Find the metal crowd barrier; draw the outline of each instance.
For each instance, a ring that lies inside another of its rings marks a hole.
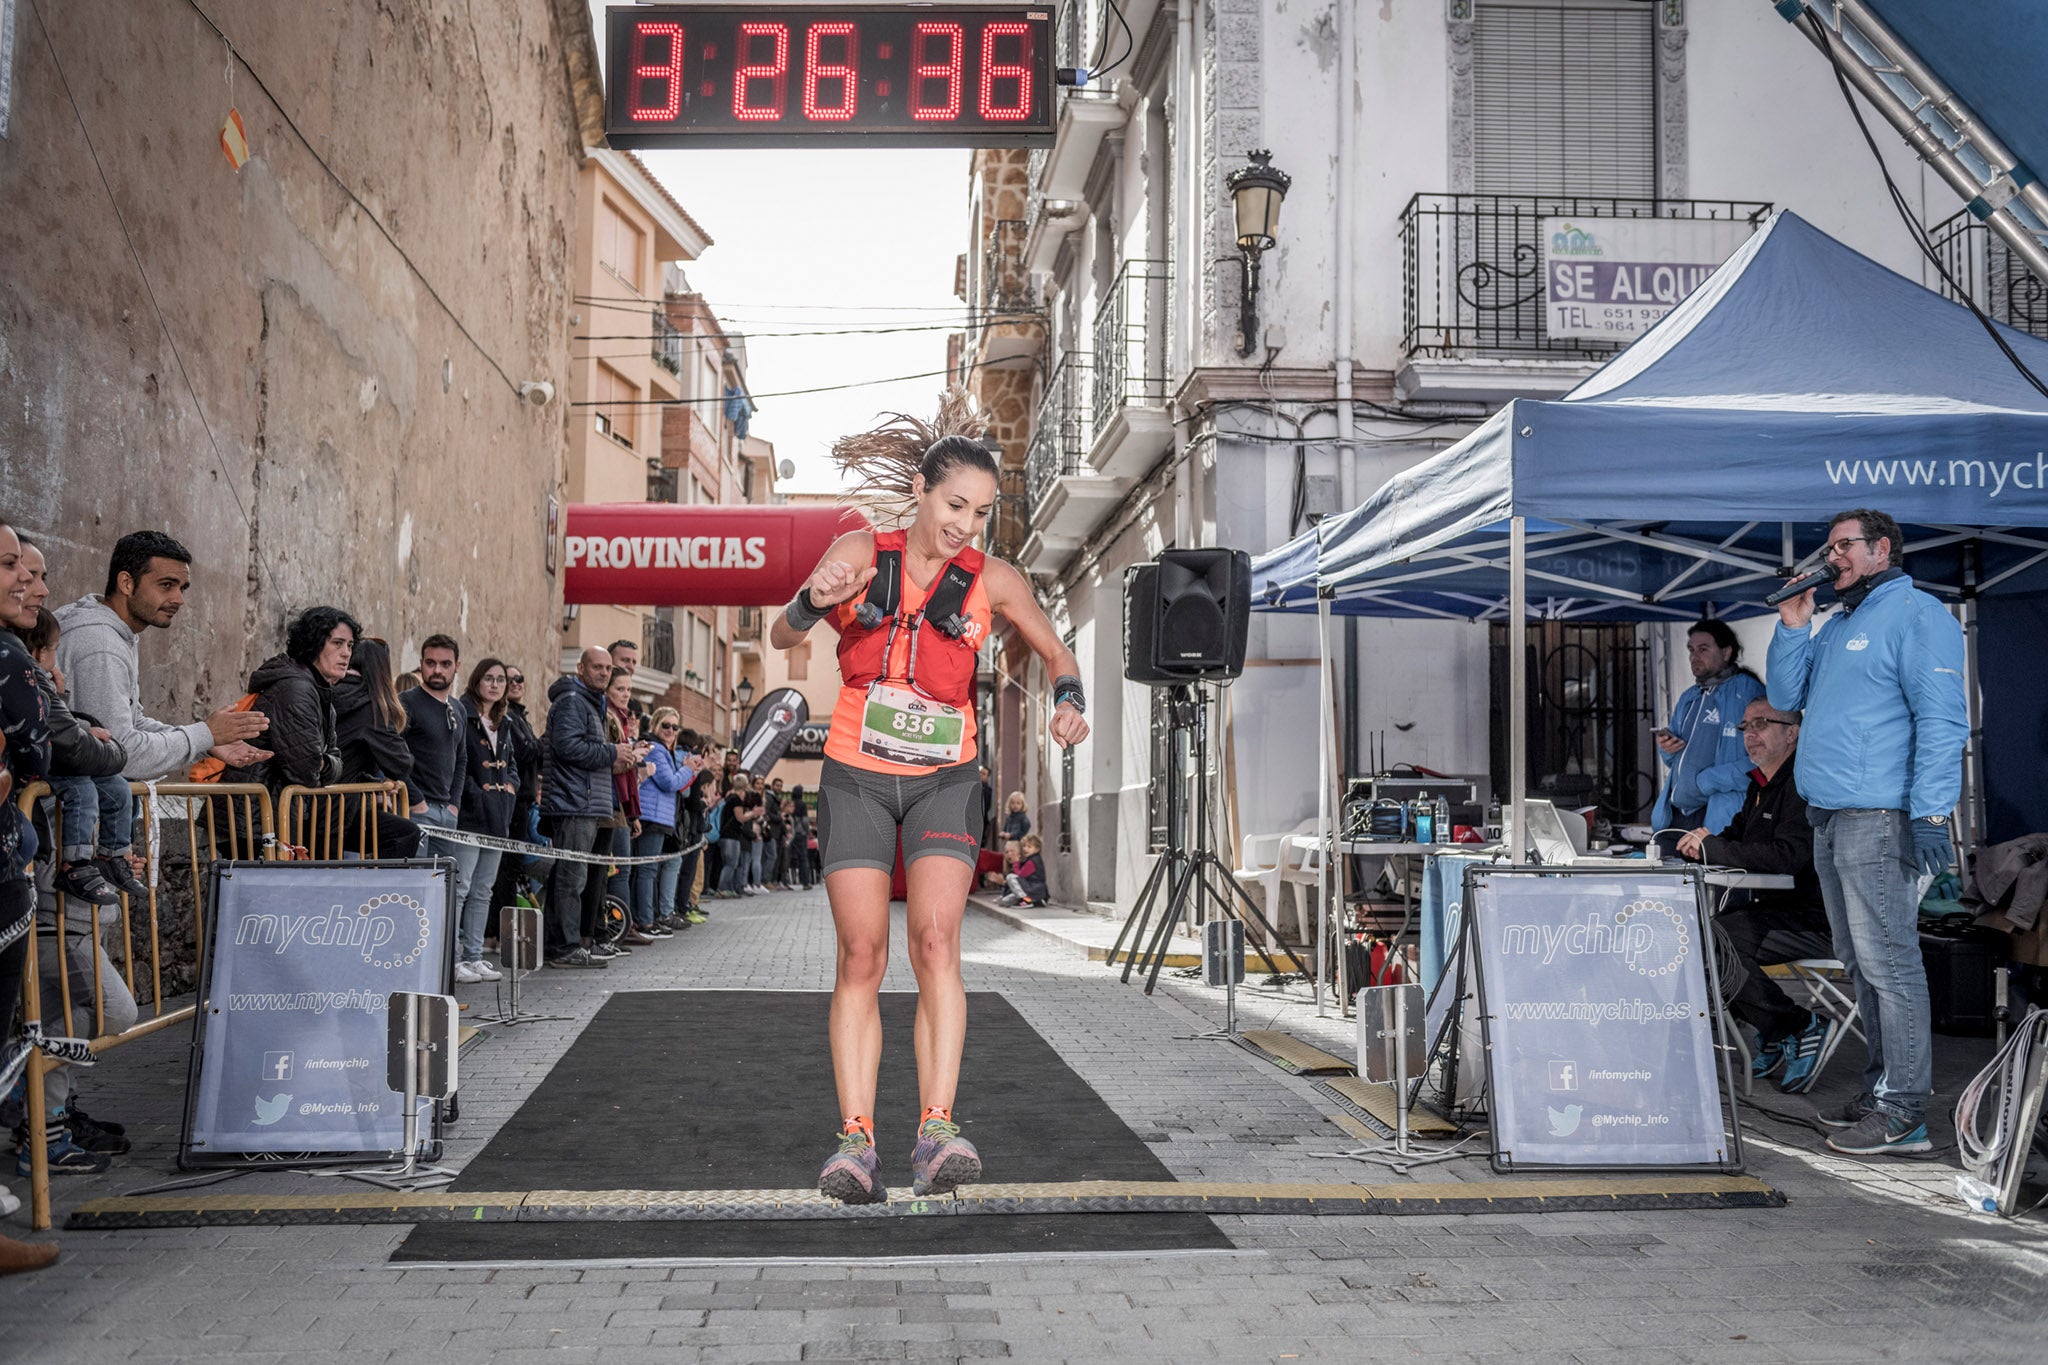
[[[375,782],[315,788],[287,786],[276,797],[277,830],[286,856],[305,856],[317,860],[338,860],[348,853],[368,859],[380,856],[376,814],[381,810],[405,818],[410,807],[406,784],[396,782]]]
[[[161,902],[169,888],[165,872],[165,822],[182,817],[190,887],[189,910],[196,962],[206,949],[208,871],[221,859],[256,860],[275,856],[273,799],[265,787],[253,784],[156,783],[153,796],[147,783],[130,783],[133,796],[144,799],[133,846],[149,858],[147,906],[137,907],[124,895],[118,908],[92,906],[55,891],[54,921],[61,1028],[53,1021],[52,1034],[87,1037],[95,1054],[194,1018],[196,997],[175,1009],[165,1008],[163,943],[168,926]],[[32,1227],[43,1231],[51,1225],[43,1077],[58,1064],[31,1050],[25,1075],[25,1104],[31,1161]],[[118,929],[119,973],[131,999],[136,999],[138,917],[143,918],[151,1012],[146,1018],[138,1000],[136,1022],[121,1031],[108,1032],[102,958],[106,955],[105,930]],[[32,1027],[43,1022],[41,939],[44,902],[39,888],[36,909],[31,913],[23,993],[25,1021]],[[92,993],[89,1034],[80,1034],[81,1002],[74,1000],[66,942],[74,936],[89,946]],[[39,853],[38,862],[51,861],[63,845],[61,811],[53,800],[49,811],[53,847]],[[19,794],[22,815],[32,821],[37,800],[51,795],[48,784],[37,782]]]

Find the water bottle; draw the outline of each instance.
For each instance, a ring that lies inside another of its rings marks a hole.
[[[1962,1174],[1957,1177],[1956,1188],[1957,1196],[1974,1211],[1995,1214],[1999,1213],[1999,1197],[1997,1191],[1967,1174]]]
[[[1414,825],[1414,841],[1419,845],[1429,845],[1435,842],[1433,803],[1425,800],[1414,803],[1413,813]]]
[[[1438,841],[1449,844],[1455,840],[1448,799],[1440,796],[1436,801],[1436,836]]]

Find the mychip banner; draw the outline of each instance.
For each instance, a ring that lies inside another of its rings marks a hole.
[[[1742,1160],[1728,1075],[1716,1050],[1711,941],[1703,932],[1697,871],[1542,870],[1479,867],[1467,873],[1466,917],[1477,964],[1496,1169],[1555,1167],[1738,1171]]]
[[[254,1159],[331,1158],[399,1153],[403,1146],[401,1097],[387,1085],[387,996],[394,991],[441,993],[448,978],[453,864],[443,859],[400,862],[224,862],[216,865],[210,946],[202,988],[181,1166]],[[422,1132],[430,1132],[431,1102],[422,1102]]]
[[[1552,338],[1627,342],[1643,334],[1725,262],[1755,229],[1746,219],[1633,219],[1549,218],[1542,220],[1547,335]]]

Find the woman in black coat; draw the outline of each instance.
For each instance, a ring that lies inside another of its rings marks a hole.
[[[287,629],[286,650],[261,664],[250,677],[249,691],[257,695],[253,708],[270,718],[265,741],[273,757],[250,767],[227,770],[222,779],[228,782],[261,782],[275,792],[293,786],[316,788],[335,784],[342,772],[332,688],[347,674],[361,626],[340,608],[324,606],[307,609]]]
[[[355,645],[350,670],[331,688],[343,785],[408,782],[414,758],[402,735],[409,716],[398,700],[388,643],[378,637],[365,637]],[[422,836],[417,825],[394,810],[379,807],[372,810],[378,856],[407,859],[416,853]],[[360,798],[350,797],[346,813],[343,846],[349,851],[362,853]]]

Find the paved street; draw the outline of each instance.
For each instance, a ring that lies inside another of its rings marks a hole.
[[[1763,1211],[1406,1217],[1230,1217],[1218,1221],[1236,1249],[1182,1254],[842,1263],[529,1264],[445,1269],[387,1265],[405,1227],[288,1227],[59,1234],[65,1257],[53,1271],[0,1281],[0,1358],[49,1364],[93,1361],[435,1361],[709,1361],[1034,1359],[1255,1360],[1394,1358],[1609,1361],[2038,1360],[2048,1305],[2048,1228],[1972,1217],[1944,1197],[1950,1166],[1878,1168],[1816,1156],[1817,1136],[1775,1123],[1750,1136],[1750,1170],[1791,1196],[1787,1208]],[[1351,1144],[1313,1089],[1232,1045],[1191,1037],[1222,1022],[1221,993],[1169,977],[1151,1000],[1071,944],[971,913],[964,936],[968,986],[1005,994],[1182,1180],[1381,1182],[1383,1171],[1329,1155]],[[527,1003],[575,1017],[490,1038],[464,1056],[464,1114],[448,1149],[460,1166],[515,1109],[611,991],[656,988],[827,989],[832,937],[822,895],[792,893],[713,905],[713,921],[594,973],[545,973]],[[61,1182],[59,1207],[172,1179],[187,1039],[152,1037],[108,1056],[88,1085],[89,1108],[128,1123],[137,1149],[104,1177]],[[1244,991],[1242,1027],[1283,1027],[1348,1055],[1344,1023],[1316,1020],[1304,994]],[[230,1183],[222,1192],[318,1188],[308,1176],[270,1173]],[[1420,1172],[1419,1179],[1490,1179],[1483,1155]],[[909,985],[899,936],[890,985]]]

